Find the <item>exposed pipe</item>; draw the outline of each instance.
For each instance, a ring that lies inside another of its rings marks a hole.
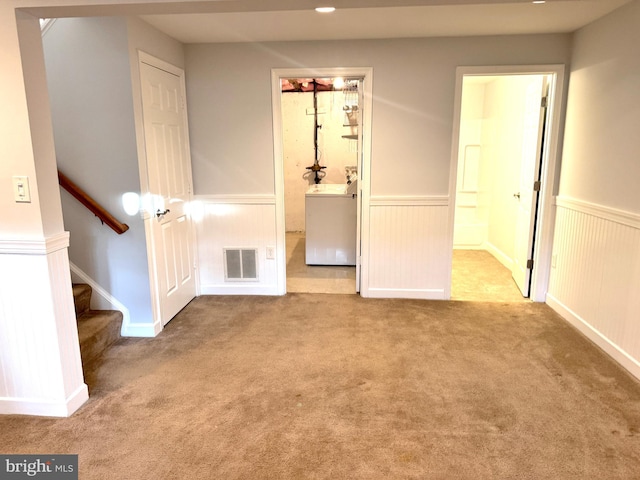
[[[323,126],[318,124],[317,95],[318,89],[318,85],[315,79],[313,79],[313,97],[314,119],[314,142],[315,156],[313,165],[309,167],[306,167],[306,169],[310,170],[315,174],[314,178],[315,184],[319,184],[324,176],[324,172],[321,171],[327,167],[325,166],[320,166],[319,160],[318,137],[318,131]]]

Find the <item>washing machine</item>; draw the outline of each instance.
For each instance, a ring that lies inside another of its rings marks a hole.
[[[309,187],[305,197],[306,265],[347,265],[351,266],[356,264],[357,198],[348,185],[336,184],[319,184]]]

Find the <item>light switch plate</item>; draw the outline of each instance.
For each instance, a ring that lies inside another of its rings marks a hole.
[[[13,180],[14,200],[19,203],[30,203],[31,200],[28,177],[24,176],[15,176],[11,179]]]

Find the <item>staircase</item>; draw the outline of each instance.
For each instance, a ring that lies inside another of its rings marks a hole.
[[[88,284],[73,284],[73,292],[76,316],[78,324],[78,331],[83,368],[87,370],[96,364],[102,355],[114,342],[120,338],[120,332],[123,316],[120,311],[108,310],[91,310],[90,305],[92,289]]]

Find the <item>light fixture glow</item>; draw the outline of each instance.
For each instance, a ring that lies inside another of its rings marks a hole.
[[[318,7],[314,9],[316,10],[314,11],[321,13],[330,13],[335,11],[335,7]]]
[[[132,216],[137,215],[140,211],[140,197],[138,193],[132,192],[127,192],[122,195],[122,200],[123,208],[128,215]]]
[[[533,0],[532,4],[542,4],[546,3],[546,0]]]
[[[333,81],[333,88],[336,89],[340,89],[344,88],[345,84],[345,82],[343,78],[341,77],[336,77]]]

